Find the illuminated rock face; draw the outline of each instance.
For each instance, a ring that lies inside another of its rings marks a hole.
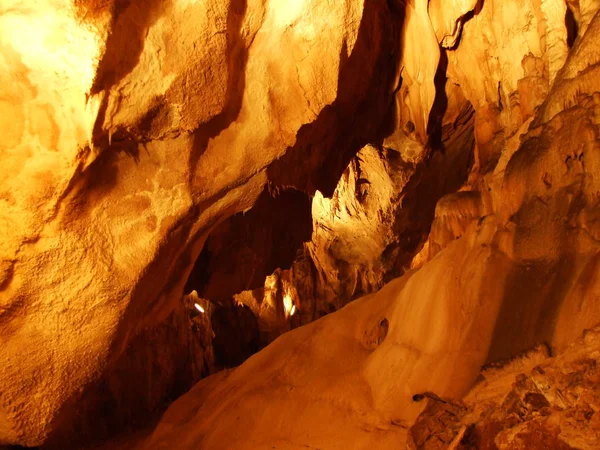
[[[396,96],[397,130],[383,141],[382,155],[377,156],[368,148],[362,149],[340,180],[331,200],[316,196],[313,202],[313,236],[291,268],[281,275],[292,285],[301,316],[290,325],[309,322],[344,305],[353,298],[376,291],[386,281],[401,274],[410,267],[417,267],[466,231],[466,227],[490,212],[488,186],[482,175],[491,172],[497,163],[503,148],[516,145],[538,106],[544,101],[559,68],[564,64],[569,46],[569,30],[565,23],[567,7],[559,2],[486,2],[470,2],[430,3],[427,11],[420,2],[407,4],[403,32],[401,68],[402,84]],[[257,280],[246,279],[242,284],[256,290],[242,294],[241,301],[253,307],[257,317],[272,312],[260,306],[264,273],[243,261],[236,261],[232,266],[249,269]],[[230,279],[244,278],[243,270],[227,270]],[[426,238],[431,226],[431,237],[412,264],[411,260]],[[463,191],[437,202],[443,195],[457,191],[464,184]],[[280,313],[282,331],[290,327]],[[208,277],[218,280],[223,269]],[[220,281],[219,285],[223,290],[233,286]],[[469,104],[475,109],[474,116],[467,114]],[[369,192],[379,197],[370,203]],[[467,182],[470,163],[475,165]],[[290,220],[288,228],[293,228],[298,221]],[[229,233],[232,242],[239,233]],[[432,226],[434,208],[438,216]],[[277,267],[288,269],[288,261]],[[236,257],[226,257],[230,265]],[[474,138],[476,143],[474,151],[471,147]]]
[[[0,228],[2,236],[0,247],[0,443],[38,445],[54,435],[69,434],[73,410],[120,367],[128,367],[126,347],[144,342],[136,338],[162,323],[181,300],[183,285],[209,231],[221,221],[252,206],[267,181],[276,186],[284,183],[308,190],[330,190],[353,154],[367,142],[375,139],[391,103],[397,62],[398,18],[384,2],[349,1],[333,5],[311,0],[289,2],[269,1],[212,0],[94,1],[45,0],[32,6],[20,1],[3,1],[0,10],[0,121],[3,135],[0,144]],[[156,376],[157,387],[147,395],[160,397],[170,381]],[[187,348],[188,342],[175,340],[170,344]],[[181,348],[173,353],[187,357]]]
[[[485,363],[509,357],[544,341],[558,352],[600,320],[597,302],[597,155],[600,132],[599,5],[597,1],[382,1],[253,0],[43,1],[32,7],[6,0],[0,8],[0,164],[5,169],[0,177],[0,357],[0,444],[55,445],[112,431],[134,417],[157,411],[209,369],[207,342],[189,331],[189,310],[182,310],[183,286],[209,234],[231,217],[252,207],[263,193],[293,190],[313,195],[312,240],[303,247],[322,276],[305,279],[314,289],[306,304],[274,299],[283,320],[311,321],[319,316],[319,303],[340,306],[362,292],[374,290],[406,268],[414,269],[338,312],[286,334],[238,368],[203,380],[173,405],[141,448],[301,448],[399,448],[423,407],[412,398],[423,391],[458,398],[470,390]],[[121,412],[94,429],[93,419],[104,403]],[[297,289],[303,285],[300,263],[280,278]],[[390,170],[397,153],[402,162]]]
[[[447,449],[458,433],[467,439],[485,439],[500,448],[597,448],[596,436],[590,434],[597,391],[595,370],[596,341],[568,348],[583,332],[599,323],[596,225],[598,184],[596,164],[600,132],[600,80],[598,50],[600,15],[588,1],[571,10],[580,34],[571,42],[565,19],[568,13],[564,2],[485,2],[476,6],[470,19],[464,22],[457,47],[440,51],[447,59],[447,85],[457,82],[475,109],[476,164],[463,188],[438,202],[429,239],[412,264],[416,269],[386,284],[380,291],[355,301],[335,313],[286,334],[233,371],[203,380],[169,409],[151,437],[139,443],[140,448],[167,448],[177,441],[181,448],[215,447],[258,448],[274,445],[283,448],[403,448],[410,428],[413,448],[428,448],[411,427],[427,402],[417,402],[423,393],[457,399],[470,392],[486,364],[511,357],[545,342],[554,353],[567,352],[555,361],[536,360],[547,378],[515,363],[495,373],[506,385],[475,388],[462,405],[447,405],[456,419],[446,431],[435,430]],[[398,125],[422,142],[428,124],[414,119],[419,111],[411,102],[429,105],[426,91],[411,96],[410,89],[427,90],[427,82],[404,85],[398,92]],[[495,416],[479,419],[483,402],[491,394],[503,409]],[[432,24],[437,40],[453,33],[438,32],[440,20],[452,24],[443,13]],[[505,417],[522,402],[518,421]],[[555,389],[567,391],[565,403],[552,396]],[[419,420],[417,427],[437,412],[429,410]],[[582,391],[586,397],[585,404],[574,404]],[[467,433],[467,425],[476,422],[478,426]],[[517,25],[519,32],[511,31],[509,23]],[[423,14],[418,4],[412,14]],[[537,392],[530,382],[538,379]],[[489,39],[484,47],[481,32]]]
[[[346,305],[349,301],[378,290],[387,282],[408,270],[412,259],[426,238],[433,218],[436,203],[443,195],[456,190],[466,181],[473,151],[473,111],[466,102],[463,114],[448,124],[452,131],[443,136],[444,152],[437,152],[427,158],[427,150],[413,141],[410,148],[419,152],[412,160],[405,147],[380,149],[370,146],[362,148],[343,174],[331,198],[326,198],[318,191],[312,201],[312,235],[310,241],[299,247],[298,256],[283,270],[279,269],[258,288],[251,291],[245,291],[235,297],[237,301],[250,307],[258,319],[260,327],[264,332],[263,342],[267,343],[283,332],[300,325],[309,323]],[[287,317],[280,305],[287,294],[298,310],[294,318]],[[234,241],[236,235],[230,233],[229,240]],[[290,225],[298,226],[298,221],[294,220]],[[446,173],[443,178],[437,176],[441,172]],[[283,244],[291,240],[284,239]]]

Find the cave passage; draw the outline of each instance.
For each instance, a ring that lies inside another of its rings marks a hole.
[[[43,450],[363,449],[460,450],[600,450],[600,1],[596,0],[263,0],[0,0],[0,450],[31,448]]]

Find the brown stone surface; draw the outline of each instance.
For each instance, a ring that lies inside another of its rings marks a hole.
[[[457,448],[462,449],[526,450],[549,449],[594,449],[600,447],[600,435],[594,421],[595,412],[599,406],[600,386],[597,382],[600,351],[600,331],[596,329],[587,333],[583,339],[565,350],[560,356],[553,358],[545,357],[538,352],[530,352],[519,356],[508,364],[483,371],[483,378],[460,404],[461,414],[452,415],[452,426],[441,429],[440,424],[440,409],[445,411],[458,408],[452,403],[433,402],[429,404],[412,426],[409,433],[413,440],[414,448],[425,449],[447,439],[447,431],[451,430],[451,437],[456,436],[461,428],[467,429]]]
[[[598,194],[600,123],[600,3],[596,0],[371,1],[267,0],[44,0],[34,3],[4,0],[0,6],[0,318],[0,443],[61,448],[146,422],[203,375],[240,362],[256,348],[257,334],[263,343],[296,326],[239,367],[204,379],[169,408],[151,435],[126,445],[133,448],[399,448],[410,438],[414,447],[457,449],[460,443],[482,448],[597,448],[597,358],[594,333],[577,349],[568,346],[600,321]],[[206,316],[189,319],[193,306],[183,289],[196,262]],[[543,343],[557,358],[547,362],[543,348],[531,357],[537,368],[518,358],[502,369],[480,369]],[[489,380],[460,402],[481,376]],[[436,393],[425,403],[413,400],[423,393]],[[303,198],[282,202],[291,191]]]
[[[184,282],[211,229],[227,218],[252,206],[266,183],[294,185],[309,192],[332,190],[352,155],[367,142],[376,139],[390,105],[395,79],[399,18],[384,1],[316,2],[153,0],[74,2],[67,0],[44,0],[33,5],[15,0],[5,0],[0,7],[0,125],[3,135],[0,145],[0,340],[0,443],[39,445],[50,435],[70,432],[57,427],[59,418],[70,413],[88,388],[114,375],[128,344],[168,318],[181,300]],[[180,342],[183,347],[170,349],[186,361],[191,342]],[[163,402],[167,387],[150,392],[153,404]]]

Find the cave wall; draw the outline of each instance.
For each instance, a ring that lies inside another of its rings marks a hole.
[[[188,275],[209,235],[230,217],[251,208],[265,189],[300,189],[317,198],[323,222],[334,223],[341,204],[354,210],[335,224],[336,231],[353,222],[372,231],[362,239],[350,230],[340,249],[333,233],[319,232],[307,246],[316,281],[307,309],[298,302],[299,317],[308,322],[320,316],[317,302],[339,306],[412,267],[404,276],[333,314],[284,336],[239,368],[205,380],[174,405],[145,445],[151,448],[222,445],[242,448],[276,442],[285,444],[393,446],[404,440],[406,428],[423,407],[412,402],[414,393],[430,390],[449,397],[462,396],[472,385],[482,365],[544,341],[558,352],[597,322],[596,157],[598,138],[598,1],[477,1],[339,2],[255,0],[41,1],[34,7],[10,0],[0,7],[0,124],[5,133],[1,145],[0,222],[3,235],[0,250],[0,444],[38,445],[116,429],[132,417],[125,413],[91,431],[88,416],[103,410],[101,401],[144,416],[190,386],[198,375],[175,372],[146,376],[153,396],[140,405],[141,389],[123,395],[138,379],[130,375],[154,366],[188,367],[194,337],[183,332],[187,320],[174,320]],[[379,168],[390,162],[379,157],[396,151],[409,166],[369,180],[391,198],[390,205],[376,221],[368,204],[358,207],[356,194],[365,195],[354,155],[369,142],[363,154]],[[281,279],[290,283],[307,267],[301,262]],[[70,422],[77,405],[83,405],[80,428]],[[165,359],[151,349],[163,345],[175,350]],[[371,254],[357,255],[356,249],[371,241]],[[565,24],[570,11],[578,32]],[[467,175],[472,145],[475,165]],[[328,276],[318,275],[317,258]]]
[[[216,370],[213,342],[214,335],[209,316],[212,312],[206,304],[207,315],[194,314],[186,302],[181,302],[165,320],[154,326],[145,328],[130,341],[123,352],[105,375],[87,387],[83,395],[77,398],[76,407],[63,409],[53,420],[52,429],[61,431],[51,434],[43,445],[48,448],[83,448],[102,441],[119,433],[132,434],[158,420],[165,408],[202,378],[207,376]]]
[[[1,163],[4,170],[0,185],[0,222],[3,234],[0,257],[0,334],[2,342],[0,373],[0,443],[34,446],[68,431],[56,425],[94,386],[118,367],[128,345],[144,344],[134,338],[164,321],[180,301],[185,280],[211,229],[221,221],[252,206],[268,180],[279,185],[292,171],[298,188],[311,190],[335,181],[354,152],[377,135],[388,112],[395,83],[399,14],[390,11],[386,2],[351,1],[329,5],[315,1],[287,3],[275,1],[94,1],[44,0],[34,7],[17,1],[3,2],[0,12],[2,83],[0,110],[3,131]],[[370,117],[368,127],[357,127],[348,117]],[[290,162],[268,168],[289,153]],[[333,154],[339,144],[346,151]]]
[[[488,214],[492,207],[485,175],[495,167],[504,148],[526,129],[536,109],[546,98],[550,86],[566,59],[569,47],[566,21],[567,5],[561,3],[472,1],[444,4],[430,2],[426,10],[422,10],[423,2],[407,3],[402,34],[399,89],[396,94],[395,116],[397,128],[381,142],[363,149],[346,169],[330,200],[317,193],[313,201],[313,236],[300,252],[289,273],[280,274],[294,287],[289,288],[301,317],[295,323],[308,323],[362,295],[377,291],[386,282],[402,274],[410,267],[419,267],[448,243],[464,234],[467,225]],[[221,262],[211,262],[213,284],[225,270],[233,281],[244,276],[245,271],[255,270],[256,262],[241,261],[242,255],[220,255]],[[258,290],[242,294],[239,301],[252,306],[256,315],[271,315],[271,310],[260,307],[263,285],[248,282],[247,286]],[[235,283],[217,283],[228,294],[241,291]],[[236,240],[240,232],[231,229],[217,232],[230,234],[228,241]],[[288,329],[284,315],[279,314],[281,330]],[[285,269],[290,265],[289,258],[281,260],[279,267]],[[253,253],[259,261],[270,258],[265,254]],[[440,198],[459,190],[464,191],[444,199],[438,204]],[[262,279],[271,272],[258,270]],[[207,298],[219,298],[217,294],[206,293]],[[273,244],[265,243],[259,247],[265,249]],[[277,242],[278,236],[273,234],[271,242]],[[232,272],[228,263],[239,269]],[[201,271],[210,272],[207,265]]]
[[[413,263],[414,270],[386,284],[380,291],[350,303],[339,311],[285,334],[232,372],[203,380],[169,409],[151,437],[139,443],[139,448],[168,448],[176,436],[183,449],[224,444],[243,449],[276,444],[282,448],[312,447],[323,448],[399,448],[406,444],[408,430],[428,402],[415,402],[425,393],[452,399],[462,398],[480,378],[482,367],[543,344],[552,355],[572,350],[574,358],[585,357],[585,347],[568,348],[584,331],[599,324],[596,225],[599,127],[598,112],[600,85],[598,46],[600,15],[597,3],[583,2],[578,6],[588,13],[573,12],[578,26],[578,37],[570,42],[565,18],[568,12],[565,2],[483,1],[465,16],[460,39],[446,50],[449,81],[458,84],[475,109],[476,164],[464,186],[436,203],[431,235]],[[500,448],[545,448],[553,443],[593,448],[597,441],[586,442],[587,428],[573,428],[567,413],[550,422],[508,423],[498,443]],[[565,355],[566,367],[576,377],[593,377],[583,385],[559,378],[550,381],[580,394],[595,382],[592,361],[588,371]],[[414,140],[422,143],[424,126],[413,120],[418,110],[398,102],[398,129],[414,130]],[[526,395],[517,378],[512,397]],[[415,96],[398,90],[400,101],[410,103]],[[470,54],[478,59],[470,64],[456,62]],[[594,411],[581,410],[588,421]],[[576,415],[571,399],[565,405]],[[477,32],[487,37],[484,47]],[[181,434],[184,426],[193,431]]]

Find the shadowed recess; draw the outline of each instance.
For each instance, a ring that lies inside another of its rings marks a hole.
[[[312,233],[311,200],[305,193],[291,188],[272,193],[269,189],[265,189],[251,210],[245,213],[239,213],[218,226],[209,237],[191,272],[185,287],[185,292],[197,291],[200,297],[223,303],[234,294],[263,286],[266,276],[271,274],[276,268],[289,268],[303,242],[309,241]]]

